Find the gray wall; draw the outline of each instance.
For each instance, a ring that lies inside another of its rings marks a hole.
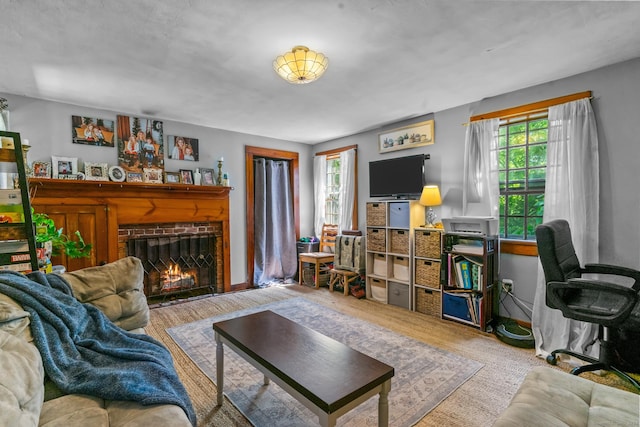
[[[231,283],[236,284],[246,282],[246,218],[244,149],[246,145],[298,152],[301,159],[301,164],[305,165],[311,157],[311,146],[298,143],[261,137],[166,120],[161,117],[152,117],[163,121],[165,140],[167,135],[181,135],[199,139],[199,162],[174,160],[168,159],[165,154],[165,170],[170,171],[200,167],[217,169],[217,159],[224,157],[224,171],[229,173],[230,185],[235,188],[230,194],[230,209]],[[76,115],[115,120],[118,114],[146,117],[135,113],[107,111],[0,93],[0,97],[8,98],[10,110],[10,126],[12,131],[19,132],[22,139],[28,139],[32,147],[28,154],[28,161],[50,161],[52,155],[57,156],[78,157],[80,169],[83,162],[105,162],[111,165],[117,165],[117,149],[113,147],[101,147],[73,144],[71,137],[71,116]],[[305,224],[304,233],[310,233],[310,225],[313,221],[313,197],[308,189],[313,187],[312,174],[309,166],[303,166],[300,178],[301,223]],[[169,150],[165,145],[165,153]]]
[[[312,159],[315,152],[354,144],[358,144],[359,196],[359,225],[363,231],[365,226],[365,203],[369,200],[368,163],[373,160],[424,153],[431,154],[431,159],[427,163],[427,178],[429,183],[440,184],[444,205],[435,209],[440,218],[461,215],[462,199],[462,154],[464,149],[465,125],[471,115],[507,108],[591,89],[594,97],[592,101],[598,122],[600,150],[601,219],[600,228],[601,261],[637,268],[640,264],[640,172],[639,167],[640,143],[635,126],[640,108],[640,58],[575,76],[483,100],[470,104],[396,123],[364,133],[311,146],[164,120],[165,135],[182,134],[200,139],[200,162],[166,160],[166,170],[201,167],[215,167],[217,158],[224,155],[225,165],[235,190],[231,192],[231,254],[232,284],[246,281],[244,146],[249,145],[300,152],[300,184],[301,236],[313,234],[313,182]],[[9,100],[11,112],[11,128],[29,140],[33,147],[29,155],[29,161],[50,159],[51,155],[78,157],[82,161],[117,163],[116,148],[91,147],[71,143],[70,115],[78,115],[114,119],[117,114],[137,115],[136,113],[105,111],[11,95],[1,95]],[[435,144],[381,155],[377,148],[377,135],[381,130],[391,129],[431,118],[435,120]],[[503,254],[501,261],[501,277],[514,279],[515,296],[531,304],[534,298],[537,258]],[[507,300],[507,308],[514,318],[528,320],[526,315]]]
[[[314,146],[314,152],[358,143],[359,197],[359,216],[360,230],[365,228],[365,204],[368,200],[368,162],[375,160],[424,153],[431,154],[431,159],[427,161],[427,179],[429,183],[440,185],[443,198],[443,206],[435,209],[440,218],[460,215],[462,210],[462,174],[465,126],[470,116],[517,106],[579,92],[591,90],[594,98],[592,102],[598,123],[600,162],[600,252],[601,262],[613,263],[636,268],[640,267],[640,162],[640,143],[636,126],[640,109],[640,58],[597,70],[510,93],[391,125],[376,130]],[[377,134],[381,131],[428,119],[435,118],[435,145],[379,155],[377,148]],[[512,255],[501,256],[501,278],[513,278],[515,295],[532,306],[536,283],[537,258]],[[528,321],[527,315],[506,298],[505,305],[512,317]],[[503,307],[502,314],[509,315]]]

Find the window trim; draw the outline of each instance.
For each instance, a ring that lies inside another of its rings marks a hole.
[[[519,106],[476,115],[470,117],[470,122],[489,119],[497,118],[501,120],[506,120],[515,117],[528,115],[548,111],[549,107],[581,99],[592,97],[592,91],[585,91],[560,97],[545,100]],[[537,256],[538,254],[536,241],[532,241],[505,239],[500,238],[500,252],[527,256]]]
[[[357,149],[358,145],[352,145],[315,153],[314,156],[327,156],[327,160],[333,157],[339,157],[340,153],[352,149],[356,151],[355,167],[354,198],[354,202],[352,220],[352,228],[357,231],[358,227],[358,172]]]

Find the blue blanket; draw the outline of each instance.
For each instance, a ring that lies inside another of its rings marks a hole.
[[[83,304],[73,297],[70,285],[59,276],[35,272],[25,276],[16,272],[0,272],[0,292],[14,299],[31,315],[31,328],[35,343],[42,357],[46,374],[63,392],[92,395],[109,400],[121,400],[136,401],[143,405],[174,404],[183,408],[193,425],[196,426],[196,416],[188,396],[176,373],[170,353],[162,344],[147,335],[130,333],[116,326],[97,308],[88,304]]]

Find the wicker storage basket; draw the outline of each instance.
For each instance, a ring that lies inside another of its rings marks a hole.
[[[426,286],[432,288],[440,288],[440,273],[441,263],[436,261],[417,259],[415,261],[415,284]]]
[[[441,233],[437,231],[417,230],[415,232],[415,257],[434,258],[439,259],[441,254]]]
[[[367,226],[386,226],[386,203],[366,203],[366,222]]]
[[[390,230],[390,252],[393,253],[408,255],[409,253],[409,230]]]
[[[398,280],[407,281],[409,280],[409,257],[400,257],[394,256],[392,259],[393,273],[393,277]]]
[[[373,300],[384,303],[387,303],[387,294],[386,285],[384,281],[376,279],[369,278],[369,291],[370,295],[368,296]]]
[[[367,229],[367,237],[366,241],[367,249],[373,251],[386,252],[386,238],[384,229],[373,229]]]
[[[441,297],[440,292],[429,289],[418,287],[414,287],[415,297],[415,303],[417,312],[434,316],[441,317]]]

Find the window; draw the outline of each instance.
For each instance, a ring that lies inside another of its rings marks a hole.
[[[542,221],[544,209],[544,195],[546,175],[546,155],[548,132],[548,123],[546,110],[545,112],[503,120],[500,124],[498,140],[499,183],[500,187],[499,207],[500,211],[500,237],[510,239],[535,241],[535,229]]]
[[[357,214],[357,146],[353,145],[316,153],[314,163],[314,171],[319,174],[314,177],[314,200],[320,208],[316,210],[314,218],[314,228],[318,234],[323,224],[336,224],[342,229],[358,229]],[[349,204],[341,207],[345,200]]]
[[[340,178],[340,158],[339,154],[327,155],[326,175],[325,222],[331,224],[339,224],[340,209],[339,202]]]
[[[590,90],[519,106],[472,116],[471,121],[497,118],[501,120],[499,128],[499,175],[500,197],[499,201],[500,215],[500,237],[505,239],[501,244],[501,252],[532,256],[538,256],[535,241],[535,227],[541,223],[544,210],[544,196],[546,177],[546,156],[548,132],[548,107],[592,96]]]

